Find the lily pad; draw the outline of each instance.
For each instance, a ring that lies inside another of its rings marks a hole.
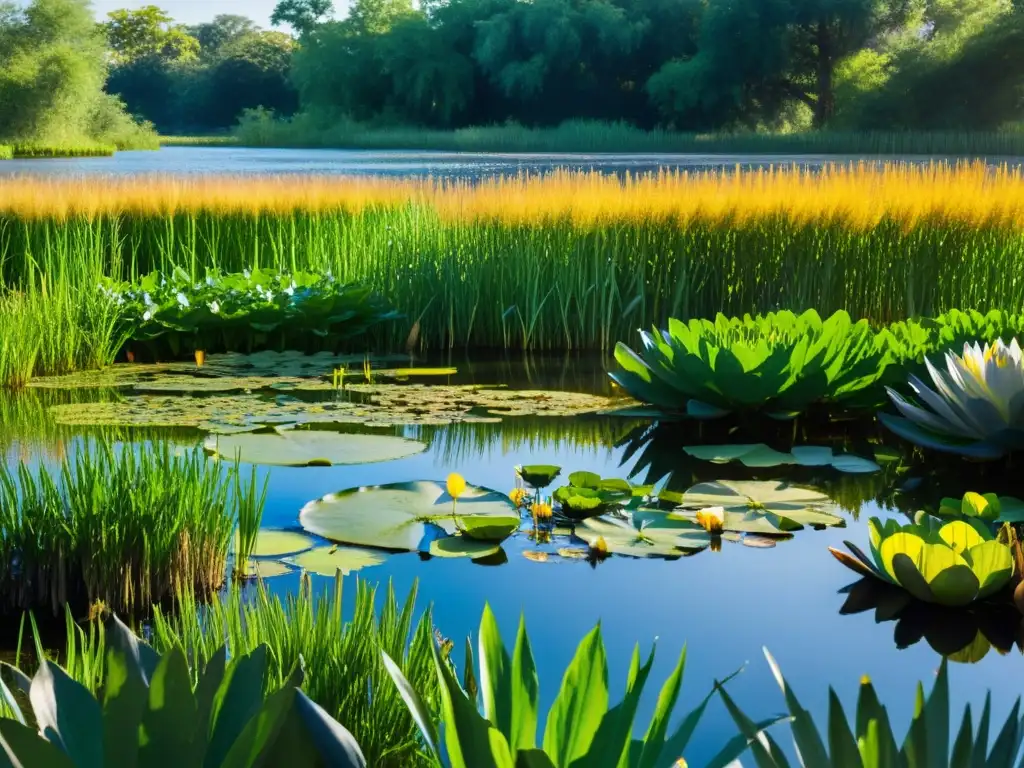
[[[249,559],[246,564],[245,569],[245,576],[249,578],[257,578],[267,579],[289,574],[293,572],[292,568],[280,561],[274,560]]]
[[[796,465],[813,467],[828,466],[845,473],[868,473],[880,471],[880,466],[873,461],[847,453],[835,454],[832,448],[821,446],[796,446],[789,453],[778,451],[762,443],[757,444],[733,444],[684,447],[684,451],[694,458],[720,464],[724,464],[736,461],[747,467],[762,468],[789,465]]]
[[[311,537],[297,532],[267,529],[263,529],[258,532],[255,546],[251,554],[255,557],[277,557],[300,552],[310,549],[316,544]],[[237,547],[237,531],[236,533],[236,549]]]
[[[254,392],[267,390],[280,391],[331,391],[332,383],[323,380],[291,377],[260,377],[256,376],[222,377],[191,376],[181,375],[160,375],[155,377],[135,383],[133,389],[138,392],[196,394],[200,393]]]
[[[484,558],[497,554],[502,547],[492,542],[477,540],[459,535],[434,540],[430,542],[429,553],[433,556],[444,558],[452,558],[467,557],[473,559]]]
[[[344,575],[383,563],[388,558],[388,554],[378,550],[354,547],[322,546],[297,555],[284,561],[311,573],[328,577],[334,577],[339,569]]]
[[[419,453],[426,449],[425,444],[409,439],[383,435],[349,434],[327,431],[301,430],[281,430],[271,433],[250,433],[210,436],[203,445],[207,452],[226,459],[261,465],[294,466],[326,466],[374,463],[400,459]]]
[[[326,496],[305,506],[299,514],[300,525],[309,532],[338,542],[397,550],[430,551],[430,541],[458,533],[460,525],[467,528],[466,518],[488,518],[469,523],[468,527],[492,525],[518,528],[520,517],[517,509],[504,493],[468,485],[455,506],[459,524],[453,518],[453,501],[443,483],[430,481],[415,482],[351,489]]]
[[[576,528],[576,535],[593,547],[599,538],[603,539],[609,553],[634,557],[679,557],[686,551],[692,552],[710,546],[711,536],[701,528],[686,521],[670,519],[668,514],[652,511],[646,515],[636,514],[629,519],[609,515],[586,519]]]
[[[715,507],[723,507],[725,511],[745,514],[753,512],[768,517],[773,526],[783,531],[793,530],[808,525],[840,526],[845,524],[844,519],[832,513],[838,507],[832,500],[819,492],[776,481],[721,481],[696,484],[682,495],[681,506],[693,510]]]
[[[545,488],[550,485],[561,472],[561,467],[550,465],[521,465],[514,468],[516,473],[528,487],[538,490]]]

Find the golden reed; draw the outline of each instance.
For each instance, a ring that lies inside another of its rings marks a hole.
[[[442,219],[458,221],[496,221],[511,224],[539,224],[564,219],[579,224],[670,220],[725,224],[776,217],[799,221],[869,228],[886,218],[910,226],[927,220],[972,226],[1018,227],[1024,223],[1024,174],[1020,169],[972,163],[830,165],[815,171],[790,167],[728,172],[671,172],[621,177],[600,174],[560,171],[544,176],[515,176],[478,181],[404,180],[363,177],[298,176],[226,177],[222,176],[180,177],[146,176],[121,179],[18,177],[0,182],[0,214],[25,219],[128,215],[165,216],[173,214],[286,215],[299,211],[310,214],[343,211],[355,212],[377,207],[424,206],[435,210]]]

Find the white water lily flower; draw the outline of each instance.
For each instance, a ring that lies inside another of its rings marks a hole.
[[[177,301],[180,306],[184,308],[190,307],[190,303],[187,297],[182,292],[178,292],[176,296]]]
[[[215,285],[215,281],[214,281],[213,277],[208,275],[206,279],[206,285],[212,287]]]
[[[210,302],[209,307],[210,311],[214,314],[218,314],[220,310],[220,306],[218,301],[214,300],[214,301]]]
[[[904,419],[882,414],[880,420],[897,434],[922,446],[982,458],[996,458],[1013,449],[1024,446],[1024,356],[1016,338],[1008,346],[1000,339],[992,344],[965,344],[962,357],[947,351],[945,372],[926,359],[926,366],[934,386],[930,388],[915,376],[909,376],[909,384],[920,402],[915,404],[889,388],[890,397]]]
[[[153,316],[153,312],[149,310],[147,310],[143,315],[143,321],[147,321],[151,320]]]
[[[143,293],[143,302],[145,306],[150,307],[156,306],[155,305],[150,296],[148,292]]]

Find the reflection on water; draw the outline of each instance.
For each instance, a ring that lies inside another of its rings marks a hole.
[[[218,147],[167,147],[155,152],[143,151],[120,152],[111,158],[28,159],[0,161],[0,176],[25,174],[62,176],[81,175],[119,176],[145,174],[195,175],[200,174],[296,174],[371,175],[465,179],[524,173],[535,174],[560,169],[623,174],[653,172],[663,169],[698,171],[766,168],[771,166],[794,165],[815,169],[827,164],[859,162],[879,163],[896,161],[918,163],[957,159],[932,156],[869,157],[852,155],[651,154],[511,153],[464,153],[436,151],[289,149]],[[1013,158],[998,158],[998,163],[1021,164]]]
[[[761,718],[782,710],[783,702],[760,651],[764,645],[775,655],[804,705],[817,715],[826,711],[828,683],[848,702],[853,702],[861,675],[870,674],[900,730],[909,720],[916,681],[932,679],[940,651],[974,663],[952,666],[952,706],[981,703],[986,689],[993,689],[994,712],[1003,713],[1017,692],[1014,675],[1020,668],[1020,617],[1000,611],[938,612],[849,583],[849,574],[827,553],[827,547],[868,539],[863,519],[895,510],[907,512],[967,490],[998,491],[1013,482],[1012,473],[960,463],[926,461],[872,426],[839,425],[810,420],[787,424],[663,424],[656,427],[639,419],[589,416],[507,418],[500,422],[398,428],[388,431],[424,441],[428,450],[393,462],[354,466],[258,468],[258,480],[269,477],[266,527],[297,530],[299,510],[309,501],[346,488],[444,478],[458,471],[472,484],[507,492],[513,485],[515,464],[554,464],[569,472],[583,469],[605,477],[630,477],[639,484],[670,476],[668,488],[682,490],[699,482],[730,480],[785,480],[821,491],[845,509],[847,528],[806,529],[770,550],[728,545],[672,560],[611,557],[599,563],[554,556],[538,562],[536,541],[522,534],[505,541],[499,567],[482,567],[465,560],[398,554],[360,573],[360,578],[392,582],[400,594],[419,581],[421,604],[432,602],[436,627],[456,641],[456,659],[461,663],[462,637],[475,634],[484,602],[490,603],[504,632],[511,634],[523,612],[534,643],[545,711],[580,638],[599,620],[607,647],[613,697],[620,697],[634,643],[646,649],[657,638],[659,651],[651,679],[665,679],[685,642],[689,647],[683,710],[687,709],[719,679],[747,661],[750,666],[729,687],[751,716]],[[49,405],[116,394],[30,391],[0,395],[0,442],[7,461],[53,462],[81,447],[81,430],[57,427],[46,413]],[[876,461],[878,472],[846,475],[831,466],[745,466],[741,461],[708,461],[685,452],[687,447],[724,445],[759,442],[784,455],[797,446],[827,447]],[[518,368],[514,363],[460,364],[459,380],[601,392],[607,384],[599,364],[559,360]],[[688,762],[699,766],[735,731],[728,716],[716,703],[698,730]],[[202,442],[198,431],[122,432],[127,440],[173,439],[189,446]],[[296,572],[267,581],[279,595],[299,588]],[[645,722],[655,703],[648,697],[637,717]],[[330,580],[314,577],[315,584],[326,589]]]

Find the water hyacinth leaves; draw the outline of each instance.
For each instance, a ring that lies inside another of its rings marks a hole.
[[[811,309],[798,316],[789,311],[731,319],[719,314],[715,320],[670,321],[666,331],[641,332],[643,351],[638,354],[620,342],[614,353],[620,368],[610,377],[633,397],[669,412],[683,412],[697,419],[714,418],[740,411],[758,410],[777,418],[791,418],[815,403],[858,404],[857,399],[870,403],[864,392],[878,383],[892,356],[884,340],[875,334],[866,320],[855,323],[841,310],[824,321]]]
[[[685,649],[661,689],[654,714],[643,736],[635,739],[637,709],[654,662],[654,650],[642,661],[639,647],[634,648],[623,700],[610,708],[606,651],[598,626],[581,640],[545,720],[542,735],[538,732],[540,683],[523,617],[510,654],[501,637],[497,622],[489,606],[485,606],[475,655],[479,670],[473,671],[473,646],[467,643],[467,685],[460,685],[450,665],[434,647],[434,661],[440,683],[444,752],[422,697],[385,653],[385,665],[422,732],[425,744],[438,761],[453,768],[599,768],[618,765],[652,768],[678,764],[713,694],[709,693],[681,722],[676,731],[668,731],[679,698],[686,659]],[[732,740],[708,765],[725,766],[747,749],[747,736]],[[777,722],[776,718],[751,726],[758,731]],[[478,710],[476,687],[483,706]]]
[[[423,451],[426,447],[423,443],[409,439],[383,435],[351,434],[329,431],[282,429],[267,433],[248,433],[210,436],[204,443],[205,450],[212,455],[244,463],[285,466],[326,466],[374,463],[404,458]]]
[[[300,512],[299,521],[305,530],[333,541],[360,546],[397,550],[429,552],[431,541],[447,536],[460,535],[497,542],[517,531],[521,522],[518,510],[505,494],[469,485],[461,493],[456,507],[444,484],[432,481],[417,481],[382,486],[355,488],[329,495],[307,504]]]
[[[915,376],[909,376],[909,384],[919,402],[914,402],[890,388],[889,396],[901,415],[879,414],[880,421],[897,435],[922,447],[984,460],[997,459],[1012,451],[1024,448],[1024,356],[1015,338],[1008,346],[998,339],[992,345],[964,344],[962,357],[950,351],[945,354],[946,371],[942,371],[926,359],[925,364],[934,386],[933,390]]]
[[[569,518],[576,519],[603,514],[614,506],[627,503],[633,500],[633,488],[627,481],[619,479],[604,479],[595,473],[587,472],[574,472],[569,477],[569,484],[556,489],[552,498],[559,503],[562,515]]]
[[[993,596],[1008,585],[1014,573],[1014,560],[1009,546],[997,538],[985,524],[975,519],[959,519],[941,524],[928,518],[918,525],[901,525],[893,519],[883,523],[877,518],[869,520],[870,558],[850,542],[845,542],[852,555],[829,548],[837,559],[860,575],[876,578],[901,587],[921,601],[950,606],[962,606]]]
[[[678,511],[672,513],[680,516],[707,508],[722,507],[728,522],[726,530],[755,533],[783,533],[807,526],[841,526],[845,524],[844,519],[834,514],[837,507],[834,502],[822,493],[777,481],[718,481],[694,485],[682,494]]]

